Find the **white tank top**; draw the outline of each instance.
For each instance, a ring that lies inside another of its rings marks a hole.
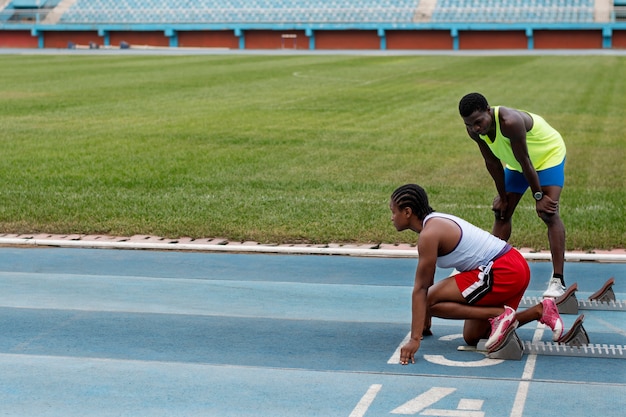
[[[437,217],[448,219],[456,223],[461,228],[461,237],[457,245],[452,252],[437,258],[437,266],[443,268],[454,268],[461,272],[466,271],[474,270],[481,266],[485,266],[498,257],[510,250],[511,246],[506,242],[468,222],[458,217],[443,213],[433,212],[426,216],[423,221],[424,227],[430,218]]]

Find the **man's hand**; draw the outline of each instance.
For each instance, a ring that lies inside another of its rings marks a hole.
[[[504,220],[505,218],[508,207],[508,200],[506,199],[502,199],[498,194],[494,199],[493,201],[492,208],[497,219]]]
[[[542,217],[542,213],[551,214],[557,214],[559,205],[557,201],[553,200],[545,193],[542,198],[536,202],[536,210],[539,217]]]
[[[400,361],[401,365],[406,365],[410,363],[415,363],[415,354],[420,346],[420,340],[411,339],[401,348]]]

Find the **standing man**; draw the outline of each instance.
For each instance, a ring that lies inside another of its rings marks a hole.
[[[553,273],[543,297],[555,298],[563,294],[565,290],[564,272],[565,228],[559,214],[559,200],[564,181],[564,169],[566,149],[562,136],[540,116],[524,111],[502,106],[490,107],[485,97],[478,93],[469,93],[460,100],[459,111],[470,137],[477,143],[485,162],[487,169],[494,181],[498,195],[494,199],[492,207],[495,217],[492,233],[506,241],[510,238],[512,225],[512,216],[525,191],[530,188],[536,204],[536,212],[547,226],[548,235],[553,267]]]

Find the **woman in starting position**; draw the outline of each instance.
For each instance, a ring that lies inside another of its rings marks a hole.
[[[435,212],[429,205],[427,194],[419,185],[408,184],[395,189],[390,201],[393,223],[398,231],[411,230],[419,234],[417,247],[419,255],[412,298],[412,315],[411,338],[401,349],[400,362],[404,365],[415,362],[415,354],[420,346],[422,335],[429,332],[430,316],[465,320],[463,335],[467,344],[476,345],[480,339],[487,339],[486,348],[491,352],[501,347],[509,333],[519,326],[535,320],[547,325],[553,332],[553,340],[557,341],[563,333],[563,324],[553,298],[547,298],[537,305],[518,313],[516,311],[530,280],[530,270],[527,262],[520,253],[506,242],[456,216]],[[436,266],[444,268],[455,268],[459,273],[434,283]]]

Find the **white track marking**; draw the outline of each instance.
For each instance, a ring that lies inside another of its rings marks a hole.
[[[411,334],[411,332],[409,332],[403,340],[389,359],[387,363],[390,364],[399,364],[400,362],[400,358],[401,350],[402,346],[408,342],[410,338]]]
[[[360,417],[364,416],[371,404],[382,387],[382,384],[373,384],[363,396],[359,402],[353,410],[349,416],[350,417]]]
[[[529,354],[527,359],[522,376],[522,380],[520,381],[514,402],[510,416],[511,417],[522,417],[525,405],[527,399],[529,386],[535,370],[537,355]],[[533,336],[533,343],[536,342],[541,341],[544,332],[545,326],[540,323]]]
[[[391,411],[392,414],[401,414],[408,415],[415,414],[438,402],[438,401],[456,391],[456,388],[449,388],[433,387],[433,388],[411,400]]]

